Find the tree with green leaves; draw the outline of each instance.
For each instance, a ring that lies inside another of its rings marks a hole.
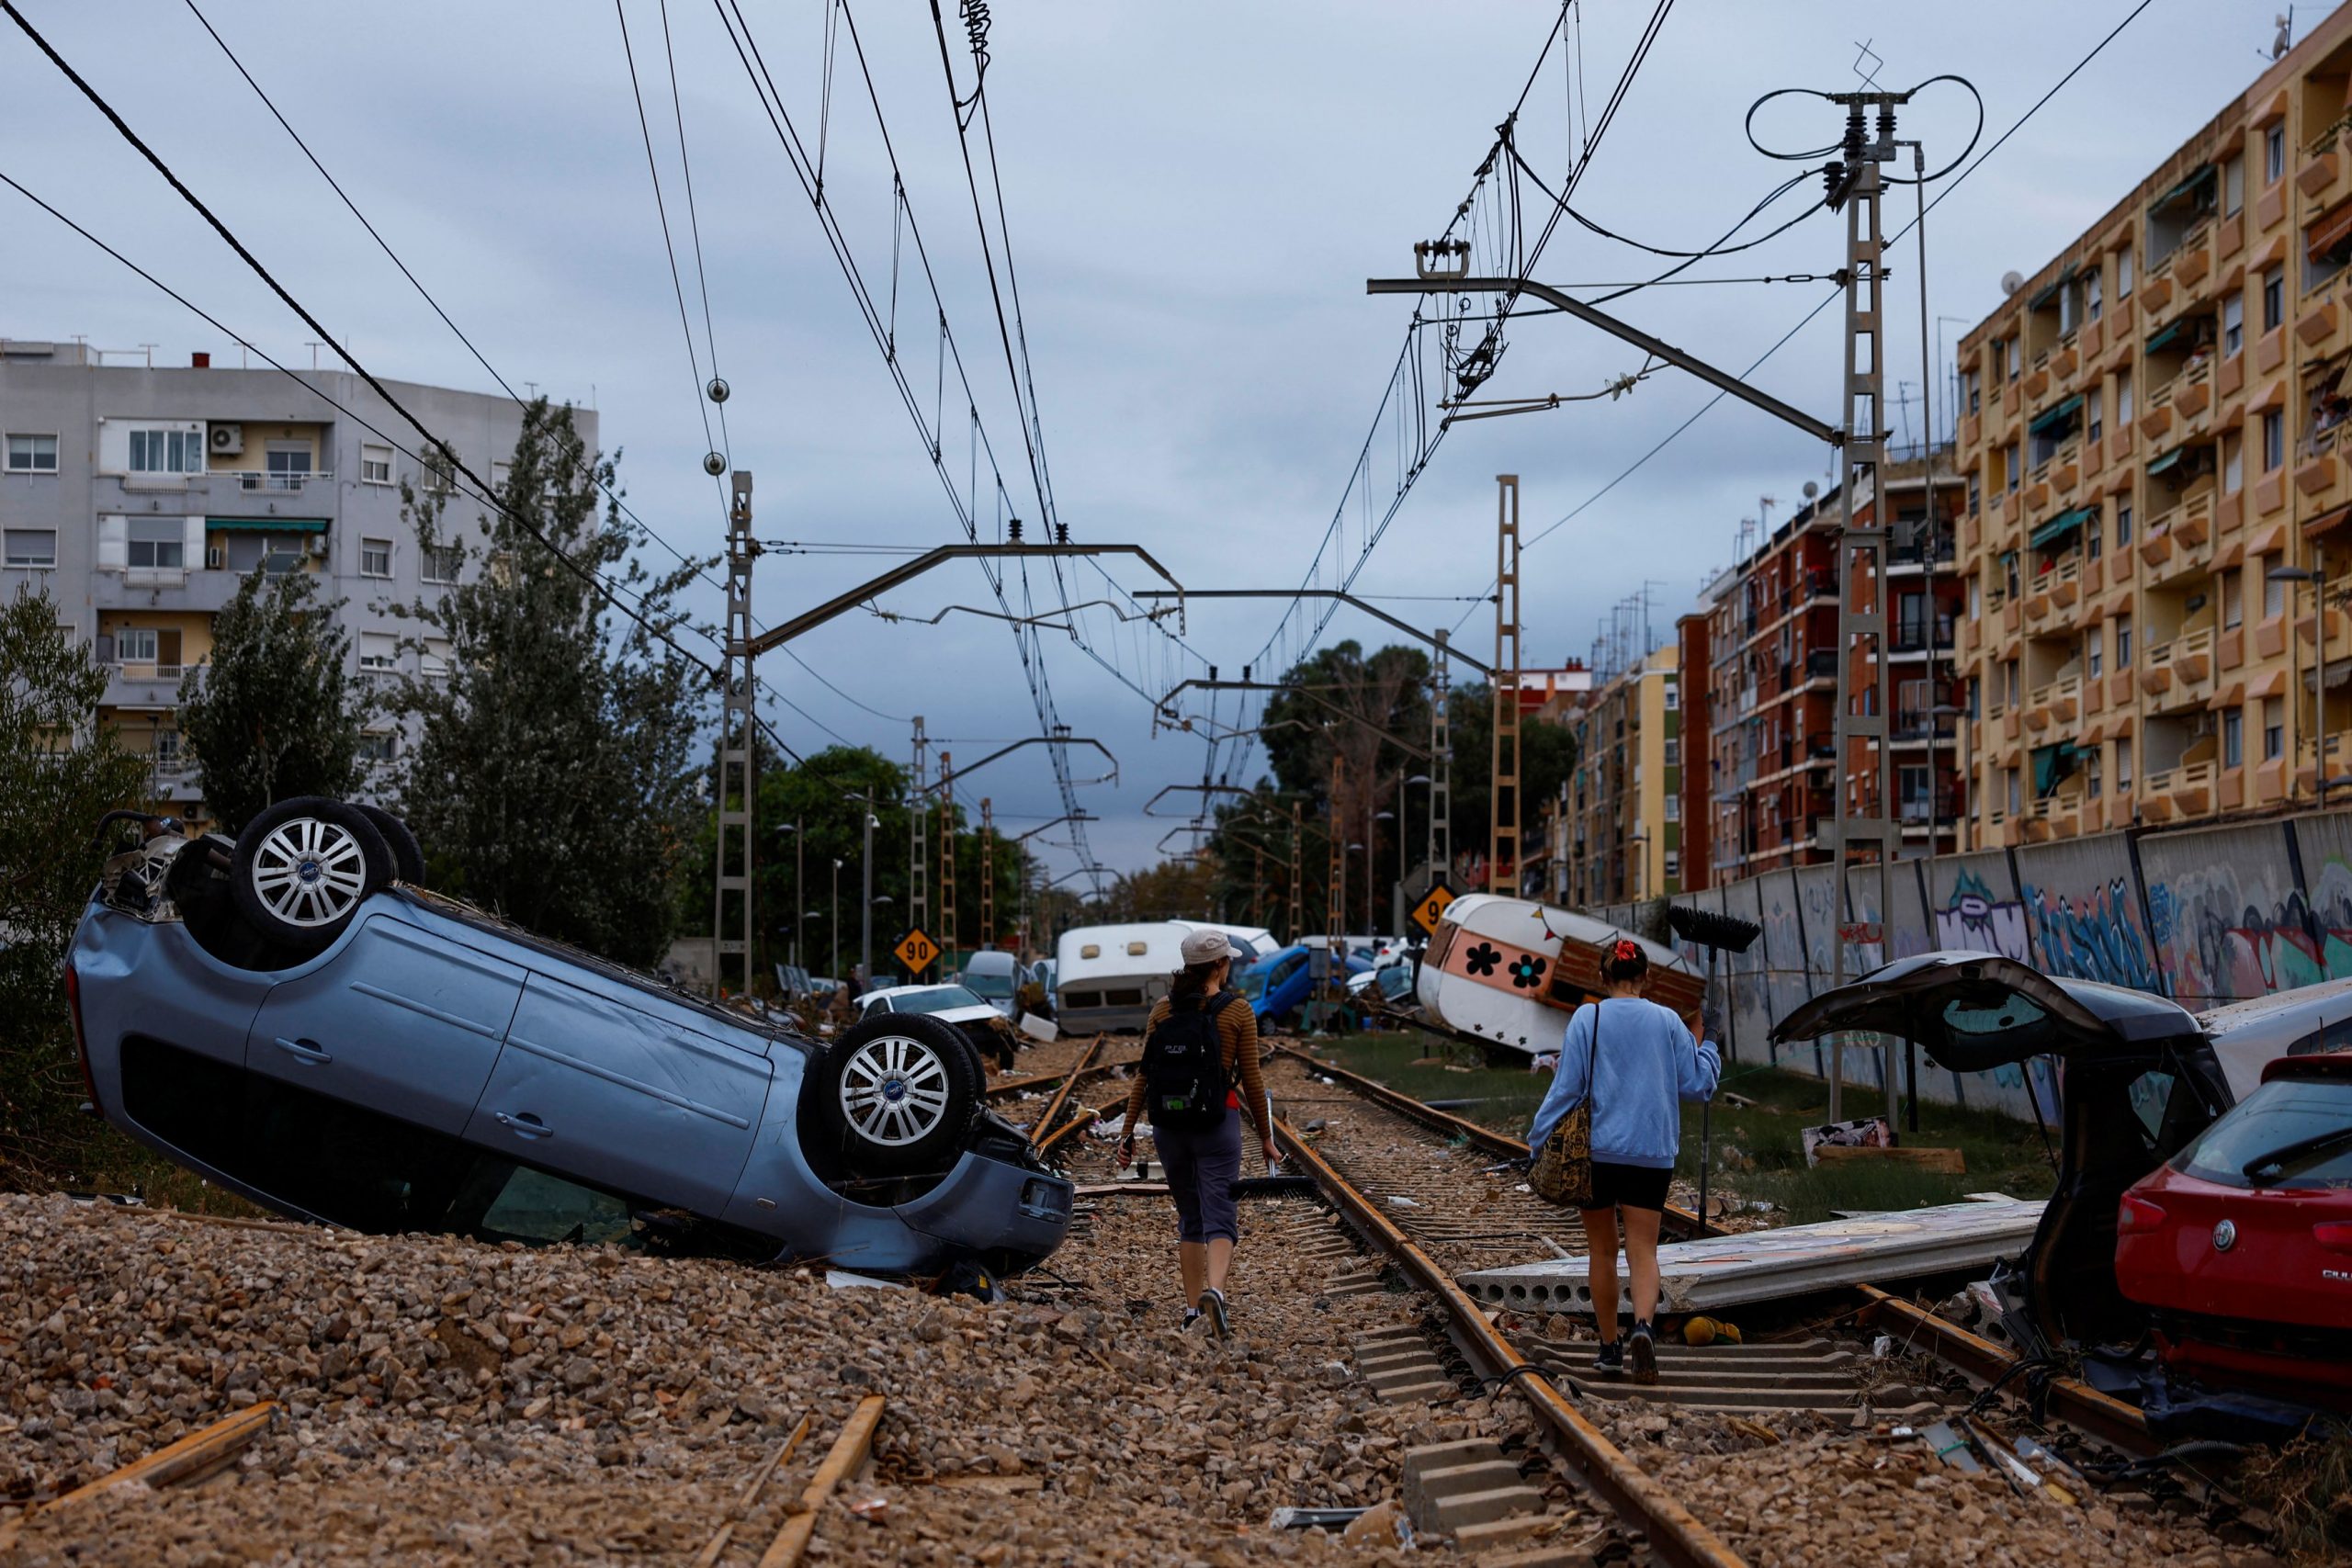
[[[350,638],[334,618],[341,602],[318,602],[318,579],[304,570],[271,574],[257,566],[214,620],[212,652],[182,678],[180,728],[196,762],[206,806],[232,833],[276,801],[307,795],[345,796],[360,783],[360,729],[372,705],[370,695],[346,667]]]
[[[710,694],[708,676],[676,655],[664,639],[685,620],[675,598],[708,560],[655,574],[631,553],[636,536],[608,495],[616,481],[616,458],[589,450],[569,410],[538,399],[526,407],[496,515],[479,514],[471,530],[450,523],[451,497],[402,487],[403,512],[423,547],[453,553],[456,584],[393,610],[420,628],[403,643],[445,667],[401,682],[393,705],[423,724],[400,780],[401,808],[426,851],[430,882],[541,931],[620,962],[651,967],[665,953],[677,924],[679,877],[707,796],[706,756],[695,741]],[[613,607],[591,578],[612,582],[637,619]]]
[[[1491,841],[1494,687],[1487,682],[1454,687],[1449,709],[1450,738],[1455,761],[1452,789],[1453,843],[1458,861],[1483,860]],[[1547,803],[1555,802],[1562,785],[1572,777],[1577,759],[1577,738],[1566,724],[1522,717],[1520,728],[1520,825],[1522,846],[1533,849]],[[1455,892],[1471,890],[1457,883]]]
[[[95,722],[108,676],[88,643],[72,638],[60,627],[57,604],[45,592],[22,589],[0,609],[0,1166],[10,1187],[46,1185],[72,1160],[93,1125],[75,1112],[84,1093],[75,1061],[61,976],[69,942],[100,872],[105,851],[91,840],[91,829],[104,810],[138,806],[149,764]]]

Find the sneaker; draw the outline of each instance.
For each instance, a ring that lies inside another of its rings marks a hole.
[[[1229,1337],[1229,1320],[1226,1300],[1220,1291],[1211,1289],[1204,1292],[1200,1299],[1199,1311],[1207,1315],[1218,1338],[1223,1339]]]
[[[1647,1321],[1634,1325],[1627,1347],[1626,1356],[1634,1382],[1651,1386],[1658,1382],[1653,1327]]]
[[[1622,1337],[1600,1345],[1593,1363],[1593,1371],[1601,1375],[1611,1377],[1622,1376],[1624,1371],[1624,1341]]]
[[[1204,1314],[1196,1307],[1184,1311],[1180,1331],[1190,1336],[1204,1320]]]

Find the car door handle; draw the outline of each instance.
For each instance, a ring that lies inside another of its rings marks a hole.
[[[282,1037],[276,1037],[274,1043],[277,1047],[303,1062],[311,1064],[328,1064],[334,1059],[330,1053],[319,1047],[316,1042],[309,1039],[291,1040]]]
[[[548,1127],[535,1115],[528,1113],[517,1115],[501,1111],[493,1114],[498,1122],[521,1135],[531,1138],[545,1138],[552,1135],[552,1129]]]

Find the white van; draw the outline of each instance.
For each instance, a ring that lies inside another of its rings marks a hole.
[[[1021,981],[1021,968],[1013,953],[1006,951],[984,950],[971,953],[960,976],[961,983],[990,1004],[1005,1018],[1017,1021],[1018,1012],[1016,996]]]

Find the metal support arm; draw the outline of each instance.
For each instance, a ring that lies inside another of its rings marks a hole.
[[[1306,688],[1275,682],[1248,682],[1192,678],[1179,683],[1161,698],[1156,707],[1171,721],[1177,720],[1171,705],[1175,698],[1186,689],[1255,691],[1295,694],[1340,717],[1372,729],[1390,744],[1422,762],[1434,761],[1432,754],[1359,715],[1353,714]]]
[[[1099,751],[1110,761],[1113,772],[1103,779],[1074,782],[1098,783],[1116,781],[1118,760],[1096,739],[1055,735],[1028,737],[1003,747],[970,764],[959,767],[955,772],[952,782],[960,783],[972,773],[1012,752],[1032,745],[1091,746]],[[950,787],[951,779],[944,777],[921,788],[918,793],[923,795],[934,794]]]
[[[1147,591],[1133,595],[1136,600],[1178,599],[1319,598],[1333,600],[1352,606],[1433,649],[1440,646],[1439,638],[1348,592],[1336,590],[1283,589],[1279,590],[1180,590],[1176,592]],[[1451,656],[1489,678],[1494,674],[1490,667],[1454,649]]]
[[[1181,592],[1182,585],[1146,549],[1136,545],[969,544],[940,547],[910,559],[813,609],[785,621],[750,639],[751,654],[762,654],[854,609],[871,599],[952,560],[969,558],[1029,558],[1128,555],[1136,558]]]
[[[1752,387],[1736,376],[1713,366],[1550,286],[1531,279],[1501,277],[1369,279],[1366,286],[1369,295],[1487,292],[1529,295],[1630,344],[1681,369],[1830,445],[1843,446],[1844,432]]]

